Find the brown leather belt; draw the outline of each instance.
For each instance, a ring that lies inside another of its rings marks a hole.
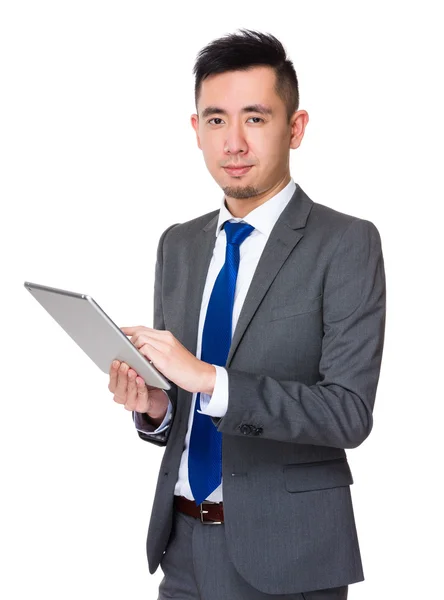
[[[177,510],[190,516],[200,519],[203,524],[223,524],[224,520],[223,506],[223,502],[217,503],[213,503],[205,501],[197,506],[195,502],[184,497],[175,495],[174,498],[174,505]]]

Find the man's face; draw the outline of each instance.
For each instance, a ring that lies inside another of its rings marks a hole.
[[[191,119],[192,125],[196,132],[198,145],[202,149],[206,165],[211,175],[223,190],[226,196],[234,198],[250,198],[271,190],[287,177],[289,181],[289,149],[298,147],[302,138],[305,125],[303,114],[301,132],[301,119],[297,119],[298,111],[293,114],[290,124],[287,120],[287,115],[285,103],[275,92],[275,72],[271,67],[261,66],[244,71],[234,71],[213,75],[203,81],[197,107],[198,115],[192,115]],[[226,168],[232,166],[248,166],[244,171],[231,171]]]

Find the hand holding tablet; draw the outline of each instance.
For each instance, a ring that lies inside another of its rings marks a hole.
[[[25,281],[24,285],[35,298],[103,372],[109,374],[113,360],[126,363],[134,369],[144,380],[147,385],[167,390],[172,387],[167,380],[136,347],[90,296],[50,287]]]
[[[103,372],[109,374],[112,360],[127,363],[149,386],[166,390],[171,389],[170,381],[177,386],[191,393],[198,392],[213,395],[217,372],[215,366],[199,359],[182,344],[171,331],[155,329],[143,326],[117,327],[114,323],[90,296],[28,282],[24,285],[30,292]],[[131,335],[131,341],[126,337]]]
[[[166,413],[169,401],[167,396],[164,391],[158,388],[146,385],[143,379],[132,369],[125,362],[113,361],[110,370],[110,379],[108,387],[109,391],[114,394],[114,401],[119,404],[123,404],[126,410],[142,413],[146,413],[152,421],[160,424]]]

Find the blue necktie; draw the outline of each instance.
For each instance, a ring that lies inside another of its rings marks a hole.
[[[247,223],[237,222],[233,223],[228,221],[224,224],[227,240],[225,262],[215,282],[208,305],[202,336],[202,343],[201,360],[221,366],[225,366],[231,344],[232,328],[232,316],[235,290],[240,258],[239,246],[250,234],[255,228]],[[203,501],[221,484],[222,470],[222,435],[217,429],[209,416],[196,412],[200,407],[200,392],[196,397],[192,428],[190,439],[188,463],[188,473],[190,486],[197,506]]]

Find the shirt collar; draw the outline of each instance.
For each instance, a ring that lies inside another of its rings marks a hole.
[[[242,221],[248,223],[261,233],[269,236],[276,222],[293,195],[296,189],[296,185],[292,177],[287,186],[267,201],[253,210],[244,217],[240,218],[234,217],[225,205],[225,196],[223,197],[219,214],[216,230],[216,238],[223,226],[226,221],[232,221],[237,222]]]

